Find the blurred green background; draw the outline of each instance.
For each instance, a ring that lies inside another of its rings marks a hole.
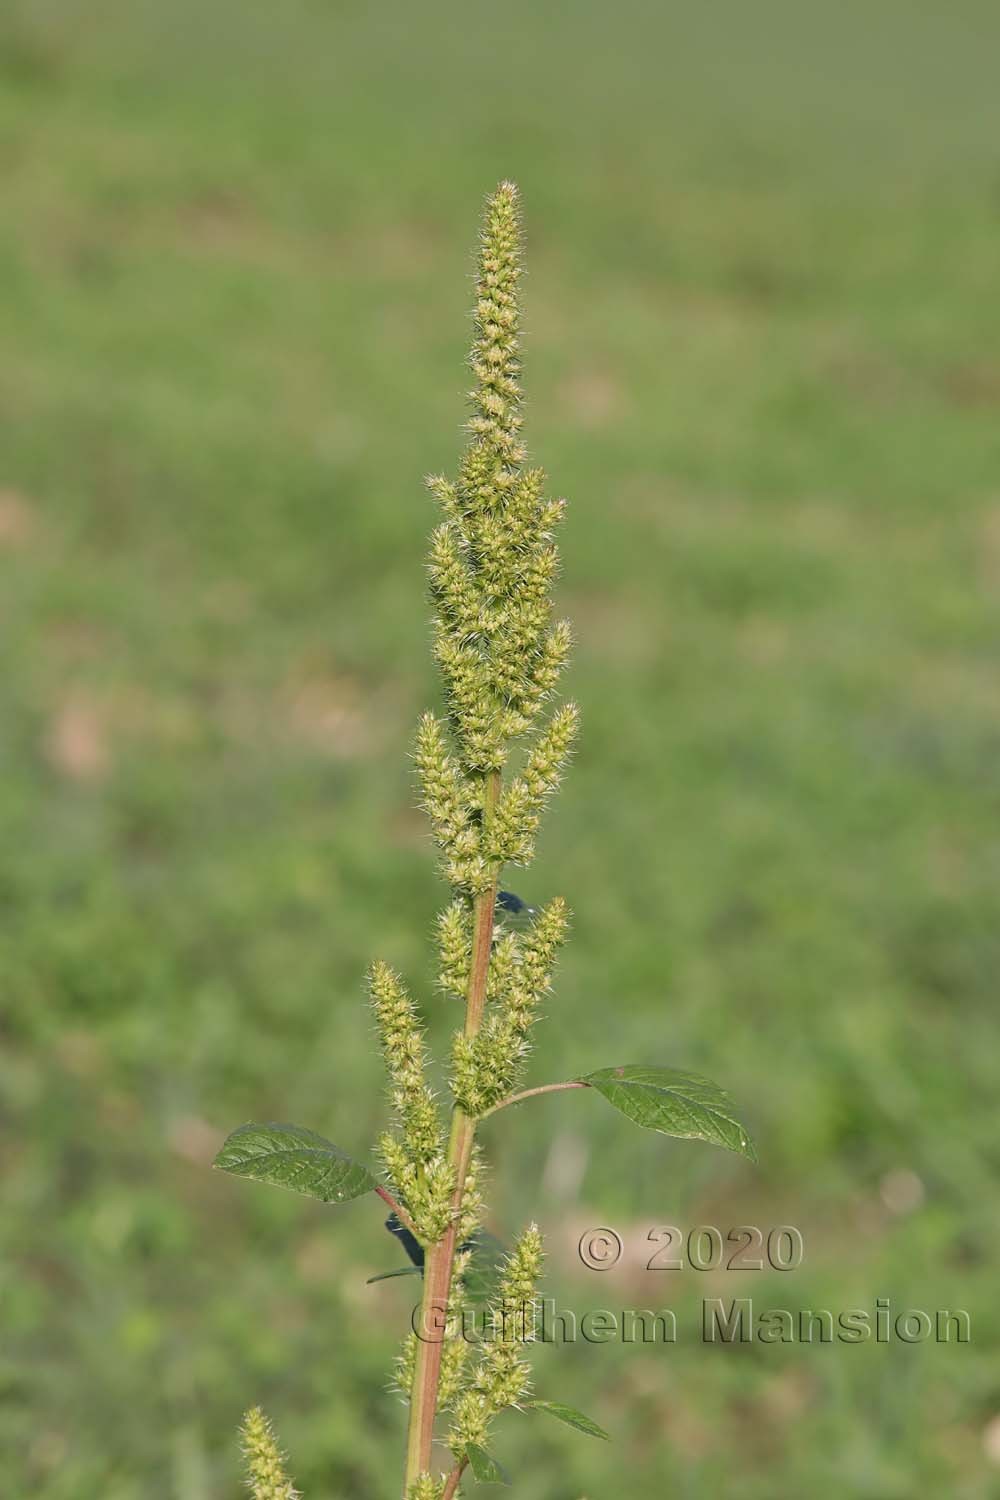
[[[508,1416],[497,1442],[525,1500],[595,1497],[985,1497],[1000,1494],[997,1065],[1000,460],[1000,96],[994,87],[1000,18],[994,3],[528,4],[214,0],[7,0],[0,12],[0,552],[3,622],[0,1424],[5,1496],[60,1500],[231,1500],[240,1493],[235,1426],[257,1399],[273,1414],[307,1500],[397,1494],[405,1411],[383,1388],[414,1283],[364,1284],[400,1259],[372,1200],[333,1210],[208,1171],[220,1134],[249,1117],[298,1120],[363,1153],[385,1116],[361,976],[375,954],[404,968],[442,1040],[454,1020],[434,994],[429,928],[441,897],[407,758],[417,713],[434,698],[421,561],[434,513],[420,476],[454,468],[460,446],[472,256],[481,199],[501,176],[518,179],[526,198],[528,442],[570,507],[560,596],[580,638],[568,687],[584,710],[583,743],[520,894],[569,898],[575,929],[530,1069],[533,1083],[616,1061],[655,1061],[700,1069],[731,1088],[759,1142],[761,1166],[636,1131],[595,1098],[557,1096],[491,1123],[493,1228],[506,1237],[535,1214],[549,1237],[548,1293],[572,1307],[674,1306],[682,1333],[674,1348],[572,1346],[539,1351],[539,1393],[579,1404],[615,1434],[606,1446],[538,1418]],[[967,1308],[969,1346],[706,1347],[697,1336],[701,1298],[739,1295],[764,1306]],[[796,1224],[806,1257],[795,1273],[644,1272],[649,1227]],[[579,1232],[601,1223],[624,1235],[631,1262],[602,1277],[577,1262]]]

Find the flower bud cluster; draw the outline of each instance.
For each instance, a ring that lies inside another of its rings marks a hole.
[[[521,1349],[534,1340],[537,1285],[543,1261],[541,1238],[537,1226],[531,1225],[524,1231],[507,1260],[496,1294],[489,1307],[487,1346],[466,1388],[455,1403],[448,1443],[457,1457],[472,1443],[483,1447],[488,1439],[490,1422],[498,1412],[523,1400],[529,1392],[529,1368],[521,1356]]]
[[[473,895],[487,888],[492,877],[482,850],[482,788],[464,774],[456,760],[448,753],[443,725],[433,714],[425,713],[418,728],[415,757],[422,792],[421,803],[430,820],[434,838],[441,852],[446,877],[456,889]]]
[[[486,831],[486,852],[488,859],[498,865],[508,862],[525,865],[533,858],[534,840],[544,802],[558,785],[578,731],[578,710],[571,703],[557,711],[531,750],[520,775],[514,777],[503,792]]]
[[[395,1389],[408,1401],[412,1392],[418,1342],[415,1332],[410,1332],[405,1337],[394,1363],[393,1378],[389,1387]]]
[[[490,966],[487,1013],[483,1025],[473,1037],[459,1031],[453,1039],[451,1084],[456,1101],[469,1116],[479,1116],[510,1094],[518,1082],[522,1063],[530,1048],[528,1035],[541,999],[550,987],[551,971],[557,949],[564,940],[568,920],[565,902],[557,897],[541,910],[527,936],[506,933],[496,942]]]
[[[444,1488],[444,1479],[435,1477],[425,1472],[410,1486],[407,1496],[407,1500],[441,1500]]]
[[[465,1181],[462,1203],[457,1222],[457,1240],[460,1245],[468,1242],[482,1221],[484,1209],[482,1193],[482,1181],[484,1174],[484,1165],[481,1148],[478,1143],[474,1143],[471,1150]]]
[[[284,1467],[284,1460],[278,1446],[272,1426],[260,1407],[254,1407],[245,1414],[241,1429],[242,1442],[249,1487],[254,1500],[298,1500],[299,1493],[288,1479]]]
[[[470,1345],[462,1330],[462,1315],[466,1305],[465,1280],[472,1254],[471,1250],[463,1250],[456,1255],[446,1325],[448,1332],[442,1348],[437,1404],[437,1410],[449,1410],[459,1397],[464,1387],[466,1367],[469,1359]]]
[[[439,914],[437,924],[439,962],[438,983],[443,992],[452,997],[461,1000],[465,999],[468,988],[472,934],[471,912],[468,903],[461,899],[454,901]]]
[[[414,1003],[398,975],[386,963],[376,961],[369,972],[369,991],[390,1080],[391,1096],[398,1123],[396,1131],[383,1135],[378,1146],[387,1172],[424,1242],[433,1243],[441,1237],[450,1222],[455,1173],[447,1160],[443,1128],[437,1103],[426,1079],[427,1051],[422,1027]]]

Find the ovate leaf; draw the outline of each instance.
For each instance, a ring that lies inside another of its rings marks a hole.
[[[573,1408],[560,1403],[541,1400],[532,1400],[526,1404],[528,1409],[542,1411],[571,1426],[589,1435],[605,1440],[610,1440],[610,1435],[595,1422],[584,1414]]]
[[[375,1188],[377,1181],[366,1167],[350,1158],[321,1136],[303,1127],[278,1123],[257,1124],[251,1123],[239,1128],[228,1137],[215,1160],[215,1166],[234,1175],[260,1180],[304,1194],[328,1203],[339,1203],[361,1195]]]
[[[755,1148],[746,1130],[735,1117],[729,1097],[722,1089],[700,1076],[674,1069],[636,1064],[604,1068],[583,1076],[578,1081],[593,1087],[615,1107],[637,1124],[675,1137],[700,1139],[734,1151],[752,1161],[757,1161]]]
[[[478,1482],[509,1485],[511,1481],[509,1474],[486,1450],[476,1444],[467,1444],[465,1451],[473,1475]]]

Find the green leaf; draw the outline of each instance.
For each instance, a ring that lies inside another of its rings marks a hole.
[[[541,1400],[532,1400],[526,1404],[526,1409],[543,1411],[563,1422],[589,1435],[605,1440],[610,1440],[610,1434],[584,1414],[573,1408],[560,1403]]]
[[[755,1147],[747,1132],[734,1116],[728,1095],[717,1086],[697,1075],[673,1069],[635,1064],[599,1069],[576,1080],[596,1089],[616,1108],[639,1125],[676,1137],[701,1139],[734,1151],[752,1161],[757,1160]]]
[[[477,1482],[510,1485],[511,1481],[509,1474],[486,1450],[475,1444],[467,1444],[465,1451],[473,1474]]]
[[[350,1158],[321,1136],[305,1128],[281,1123],[256,1124],[250,1123],[239,1128],[228,1137],[215,1160],[215,1166],[234,1175],[260,1180],[304,1194],[328,1203],[344,1202],[376,1188],[377,1181],[367,1168]]]
[[[409,1265],[370,1276],[366,1280],[366,1284],[371,1285],[389,1279],[406,1276],[423,1274],[423,1267]]]

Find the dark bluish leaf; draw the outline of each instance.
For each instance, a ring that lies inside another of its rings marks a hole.
[[[423,1247],[409,1228],[402,1224],[394,1211],[385,1219],[385,1227],[400,1243],[406,1252],[414,1267],[423,1269],[425,1253]]]
[[[465,1285],[468,1298],[474,1304],[486,1302],[492,1297],[508,1252],[502,1242],[485,1229],[479,1229],[459,1247],[463,1251],[472,1251],[465,1275]],[[401,1223],[393,1212],[385,1221],[385,1227],[400,1242],[412,1261],[411,1266],[373,1277],[369,1281],[381,1280],[393,1275],[401,1275],[423,1270],[424,1248],[410,1231]]]

